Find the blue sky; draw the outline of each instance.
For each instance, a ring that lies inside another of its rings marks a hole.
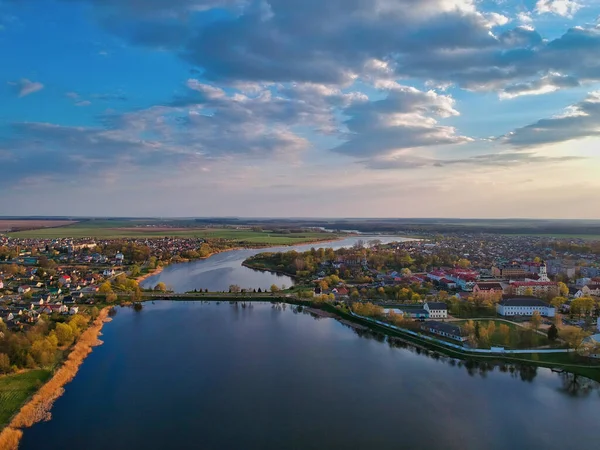
[[[0,0],[0,211],[6,215],[311,216],[442,217],[563,217],[600,219],[600,210],[593,206],[600,188],[600,20],[599,0],[209,0]]]

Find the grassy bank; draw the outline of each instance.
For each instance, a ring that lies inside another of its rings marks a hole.
[[[557,368],[598,381],[600,381],[600,364],[590,364],[589,360],[572,353],[539,353],[521,354],[513,356],[497,355],[486,355],[474,354],[450,348],[395,330],[375,324],[369,321],[355,317],[329,304],[324,304],[320,307],[327,311],[335,313],[339,317],[365,326],[373,331],[389,336],[397,337],[407,342],[448,356],[465,360],[484,361],[498,363],[502,362],[528,364],[548,368]]]
[[[33,370],[24,372],[0,377],[0,429],[6,426],[27,400],[47,381],[51,374],[50,370]]]
[[[22,429],[30,427],[38,422],[51,419],[50,411],[56,399],[64,393],[64,386],[74,378],[78,371],[80,366],[91,351],[93,347],[101,344],[98,338],[104,322],[108,321],[109,308],[104,308],[96,319],[82,334],[72,348],[68,356],[61,366],[53,373],[51,378],[37,390],[35,394],[25,403],[0,434],[0,449],[7,450],[16,450],[22,434]],[[39,383],[35,380],[34,387],[44,382],[40,379]],[[31,379],[26,384],[31,385]],[[48,371],[46,378],[50,375]],[[38,377],[43,376],[38,373]],[[33,377],[37,375],[29,375]],[[28,373],[38,372],[34,371]]]

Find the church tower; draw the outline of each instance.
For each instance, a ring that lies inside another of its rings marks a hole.
[[[539,271],[539,277],[538,281],[541,282],[549,282],[550,280],[547,274],[547,267],[545,261],[542,261]]]

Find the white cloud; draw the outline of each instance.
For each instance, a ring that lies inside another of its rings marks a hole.
[[[519,128],[501,138],[504,143],[517,147],[535,147],[578,139],[600,136],[600,91],[589,93],[586,99],[567,108],[564,113],[547,119],[543,119],[524,127]]]
[[[378,157],[396,154],[399,150],[462,143],[472,141],[468,137],[459,135],[454,127],[439,125],[438,118],[447,118],[459,115],[458,111],[454,109],[454,100],[451,96],[438,94],[434,91],[421,91],[413,87],[401,86],[389,90],[385,99],[374,101],[363,99],[354,102],[342,111],[350,118],[344,122],[349,130],[343,137],[346,141],[332,150],[349,156],[368,157]]]
[[[582,6],[581,4],[573,0],[538,0],[536,4],[536,12],[539,14],[546,14],[548,13],[558,15],[565,17],[572,18],[573,16]]]
[[[24,78],[16,82],[9,82],[10,85],[14,86],[17,93],[21,98],[39,91],[43,89],[44,85],[39,82],[34,82],[28,79]]]
[[[533,22],[533,18],[532,18],[530,13],[528,12],[519,12],[517,15],[517,20],[522,23],[520,24],[528,25],[532,23]]]
[[[580,86],[580,82],[576,78],[559,74],[560,73],[551,73],[535,80],[506,86],[499,94],[500,99],[510,99],[521,96],[530,95],[538,95],[547,94],[565,88],[572,88]]]

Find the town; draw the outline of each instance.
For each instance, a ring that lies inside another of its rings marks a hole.
[[[382,244],[375,235],[365,241],[360,240],[350,249],[313,248],[306,252],[260,253],[246,260],[243,264],[254,269],[285,273],[295,277],[295,286],[282,289],[274,285],[271,290],[290,299],[332,304],[358,317],[368,318],[445,343],[459,345],[464,348],[512,351],[523,349],[570,349],[585,357],[598,356],[598,316],[600,297],[600,251],[597,243],[584,240],[454,233],[447,236]],[[93,318],[102,306],[135,302],[164,295],[169,288],[160,282],[149,290],[140,288],[139,282],[171,263],[203,258],[232,247],[235,243],[222,239],[211,240],[183,237],[104,239],[41,239],[0,236],[0,328],[7,333],[22,333],[44,329],[40,336],[51,333],[57,324],[70,323],[73,317]],[[0,353],[5,355],[0,371],[9,372],[24,367],[43,367],[52,352],[40,353],[30,359],[15,353],[18,346],[0,345]],[[230,295],[252,294],[257,288],[233,286]],[[59,340],[62,345],[71,341],[71,334]],[[207,292],[188,295],[211,295]]]
[[[597,243],[578,240],[561,240],[544,238],[494,235],[453,235],[431,239],[382,244],[376,239],[360,242],[352,249],[314,249],[308,252],[262,253],[248,259],[245,263],[248,267],[294,275],[298,281],[295,287],[300,297],[345,303],[353,313],[374,318],[466,347],[502,350],[542,348],[547,349],[568,347],[587,357],[597,357],[600,338],[598,316],[600,301],[600,248]]]

